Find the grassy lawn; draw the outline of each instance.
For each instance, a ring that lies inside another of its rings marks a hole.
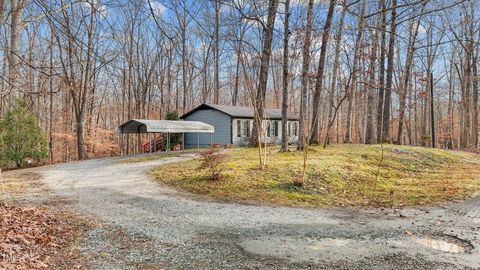
[[[268,167],[264,170],[259,170],[258,150],[253,148],[237,149],[228,152],[224,171],[220,181],[209,180],[207,171],[198,169],[201,160],[162,165],[151,172],[159,181],[189,192],[211,196],[217,199],[235,201],[252,201],[292,206],[313,207],[354,206],[364,205],[371,206],[404,206],[421,205],[457,199],[462,199],[480,194],[480,155],[463,152],[432,149],[416,147],[384,145],[384,161],[380,163],[382,152],[380,145],[369,146],[363,145],[333,145],[325,149],[314,147],[310,149],[306,184],[302,187],[293,186],[292,182],[300,173],[302,158],[302,152],[279,153],[277,148],[271,148],[268,158]]]

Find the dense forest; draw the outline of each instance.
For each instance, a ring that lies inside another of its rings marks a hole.
[[[275,108],[300,113],[300,135],[308,139],[300,140],[299,149],[307,143],[372,143],[385,142],[446,148],[476,148],[479,144],[478,125],[479,112],[480,0],[242,0],[119,0],[0,0],[0,117],[10,110],[18,99],[24,100],[30,110],[37,118],[48,139],[50,160],[63,161],[119,154],[118,125],[132,118],[164,119],[168,112],[183,113],[204,102],[254,107],[260,116],[266,108]]]

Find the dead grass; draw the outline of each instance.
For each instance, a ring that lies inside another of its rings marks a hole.
[[[40,186],[39,179],[40,175],[36,173],[25,171],[10,171],[12,172],[2,173],[3,180],[0,184],[0,192],[4,192],[8,194],[22,194],[35,188]]]
[[[292,206],[313,207],[356,206],[388,206],[392,207],[422,205],[457,199],[463,199],[480,193],[480,155],[462,152],[404,146],[384,145],[384,160],[381,165],[381,145],[333,145],[324,150],[319,147],[313,147],[310,152],[307,181],[301,188],[292,183],[300,171],[303,155],[299,152],[280,153],[276,147],[269,150],[268,167],[264,170],[259,169],[257,149],[235,149],[227,154],[226,170],[222,174],[222,181],[208,181],[208,172],[198,169],[200,164],[198,160],[160,166],[151,172],[159,181],[193,193],[211,196],[221,200],[244,201],[252,201]]]
[[[186,149],[188,150],[169,152],[160,152],[149,154],[145,154],[141,156],[137,157],[132,157],[124,159],[122,159],[118,162],[129,164],[143,162],[149,161],[156,160],[169,157],[177,157],[181,155],[191,153],[198,152],[198,150],[196,149]]]

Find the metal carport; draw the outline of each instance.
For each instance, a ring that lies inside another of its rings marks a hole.
[[[170,148],[170,133],[182,133],[182,149],[184,149],[184,145],[185,133],[197,133],[197,139],[200,133],[210,133],[210,145],[212,145],[212,133],[214,133],[214,126],[205,123],[200,121],[186,121],[164,120],[135,119],[132,119],[119,126],[118,131],[122,136],[125,134],[132,134],[153,133],[167,133],[167,152]],[[198,143],[197,148],[199,148],[199,138]],[[123,138],[121,141],[123,142]]]

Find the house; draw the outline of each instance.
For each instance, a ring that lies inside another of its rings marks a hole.
[[[191,121],[200,121],[214,126],[215,131],[212,136],[204,134],[185,134],[185,148],[191,148],[196,147],[198,142],[202,146],[207,146],[211,143],[215,144],[226,145],[244,146],[249,144],[254,120],[254,109],[250,107],[231,106],[225,105],[208,104],[204,103],[181,116],[180,119]],[[281,110],[277,109],[265,109],[266,119],[262,120],[266,129],[267,142],[277,144],[281,143],[282,131],[281,121],[282,117]],[[293,113],[288,113],[287,131],[289,142],[296,143],[298,139],[299,116]]]

